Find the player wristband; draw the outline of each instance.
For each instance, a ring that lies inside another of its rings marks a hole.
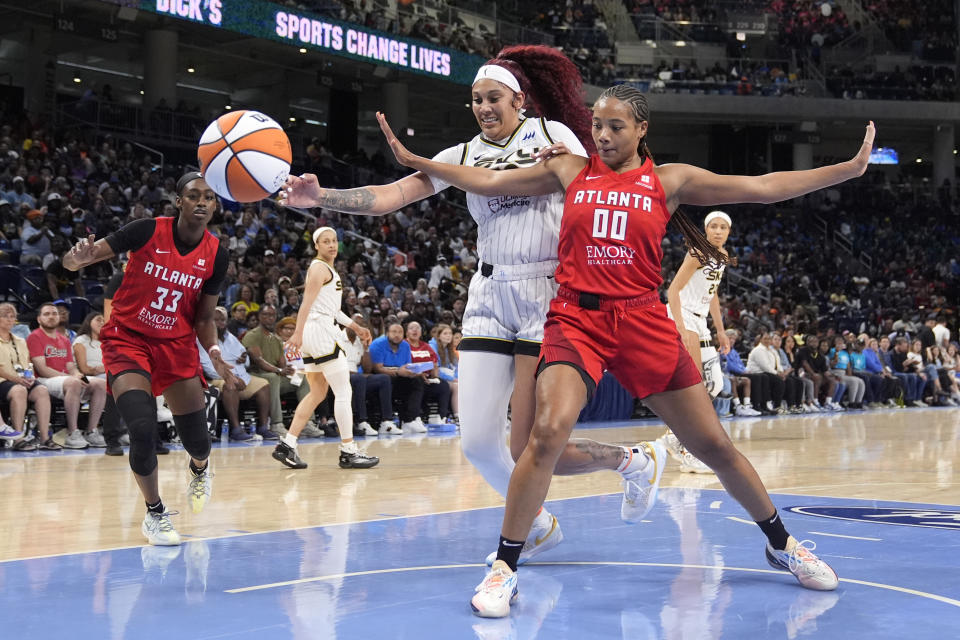
[[[213,356],[215,352],[217,355],[221,355],[221,350],[219,346],[217,345],[213,345],[207,349],[208,355]]]

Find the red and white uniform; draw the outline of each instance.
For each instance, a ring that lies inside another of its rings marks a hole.
[[[120,326],[149,338],[176,338],[193,334],[195,316],[204,281],[212,276],[219,242],[208,230],[199,245],[185,255],[181,255],[174,246],[173,227],[174,218],[162,217],[156,219],[156,228],[150,240],[138,250],[132,251],[124,273],[123,282],[114,297],[110,320],[107,326]]]
[[[103,357],[109,380],[125,371],[138,370],[150,375],[154,394],[158,395],[171,384],[180,380],[202,375],[194,328],[195,318],[205,282],[212,278],[220,241],[207,231],[199,244],[183,255],[176,249],[174,238],[174,217],[155,218],[155,229],[145,244],[131,251],[121,284],[114,296],[110,319],[101,332]]]
[[[555,276],[560,289],[548,312],[541,355],[541,368],[553,363],[572,363],[596,385],[605,370],[610,370],[634,397],[642,398],[655,393],[692,386],[702,380],[671,321],[657,291],[661,281],[662,240],[671,215],[666,206],[664,191],[655,173],[653,162],[648,158],[640,168],[619,175],[595,155],[567,189],[559,241],[559,266]]]

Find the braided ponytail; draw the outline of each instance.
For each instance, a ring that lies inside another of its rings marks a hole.
[[[671,221],[684,237],[687,248],[701,264],[706,264],[711,261],[715,261],[721,264],[729,264],[730,258],[711,244],[704,234],[678,207],[671,216]],[[627,84],[619,84],[604,90],[598,98],[597,102],[610,98],[614,98],[628,105],[631,109],[637,123],[649,122],[649,106],[645,95],[637,89]],[[647,144],[647,134],[639,142],[637,151],[642,161],[649,157],[653,163],[653,157]]]

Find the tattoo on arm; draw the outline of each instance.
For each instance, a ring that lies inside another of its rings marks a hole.
[[[554,472],[559,475],[573,475],[605,469],[614,470],[619,466],[623,459],[623,450],[620,446],[611,445],[585,439],[571,439],[569,444],[573,445],[577,455],[569,456],[569,448],[566,462],[562,457]]]
[[[376,200],[376,196],[370,189],[366,187],[343,190],[337,190],[327,189],[323,190],[316,206],[346,213],[365,212],[370,211]]]

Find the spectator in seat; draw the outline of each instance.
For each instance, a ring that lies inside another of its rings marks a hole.
[[[20,232],[21,248],[20,262],[24,265],[41,265],[44,257],[51,252],[51,239],[55,234],[46,226],[43,213],[33,208],[26,215],[27,221]]]
[[[852,363],[845,339],[841,336],[836,336],[834,340],[834,345],[830,357],[833,374],[847,387],[847,407],[855,409],[862,408],[862,404],[865,393],[865,381],[853,375]]]
[[[904,404],[920,407],[928,406],[922,399],[923,389],[926,382],[920,370],[923,361],[915,358],[909,358],[909,344],[906,338],[901,336],[896,338],[890,353],[890,367],[893,373],[903,384],[905,391]]]
[[[401,421],[400,427],[393,425],[384,431],[389,434],[400,433],[422,433],[427,431],[419,414],[422,404],[426,374],[416,373],[409,366],[412,362],[411,347],[404,339],[404,329],[398,321],[386,322],[385,334],[371,342],[369,353],[373,368],[373,373],[385,374],[391,378],[393,396],[401,405],[400,415]]]
[[[750,382],[749,394],[742,398],[742,405],[745,409],[744,415],[759,415],[770,412],[763,407],[766,399],[762,394],[763,390],[756,386],[763,383],[762,377],[748,373],[747,368],[735,346],[740,336],[739,332],[734,329],[728,329],[727,334],[730,339],[731,348],[725,359],[727,369],[730,375],[747,378]],[[756,409],[753,404],[761,408]]]
[[[866,387],[863,400],[869,407],[874,408],[881,406],[883,399],[883,376],[871,373],[867,369],[866,343],[860,338],[851,341],[849,352],[851,368],[851,374],[861,379]]]
[[[393,414],[392,403],[392,388],[390,376],[380,373],[371,373],[374,365],[362,341],[350,328],[345,329],[348,340],[345,350],[350,372],[350,379],[353,391],[352,401],[355,423],[354,436],[371,436],[379,434],[368,422],[367,403],[367,394],[376,394],[379,402],[381,419],[380,431],[386,433],[389,428],[397,426],[390,420]],[[353,314],[352,319],[359,325],[363,327],[367,326],[362,314]]]
[[[779,413],[783,399],[785,387],[783,379],[778,375],[779,359],[771,350],[772,341],[770,333],[762,333],[757,338],[757,343],[748,355],[748,360],[746,370],[754,385],[754,389],[762,389],[764,402],[761,406],[761,410],[773,414]],[[759,402],[760,395],[758,392],[755,396]]]
[[[878,402],[885,402],[887,407],[894,408],[898,406],[897,400],[903,396],[903,387],[899,379],[894,376],[889,366],[890,354],[885,350],[881,352],[881,342],[889,346],[889,339],[885,337],[880,342],[875,338],[868,338],[867,347],[863,352],[865,357],[865,370],[870,374],[880,376],[883,381],[881,393],[878,397]]]
[[[74,359],[79,370],[87,377],[97,377],[105,379],[106,375],[101,348],[100,333],[104,323],[103,315],[98,312],[90,312],[84,320],[73,342]]]
[[[50,395],[63,401],[66,415],[67,434],[64,446],[68,448],[106,447],[105,440],[97,428],[106,400],[106,380],[101,378],[88,378],[81,373],[74,362],[70,340],[57,331],[61,319],[54,304],[46,303],[39,308],[38,319],[39,327],[30,334],[26,341],[35,374],[40,384],[46,387]],[[79,411],[81,403],[90,400],[87,430],[82,435],[78,430]]]
[[[309,386],[305,380],[298,386],[292,384],[290,379],[296,372],[294,368],[288,364],[284,353],[283,340],[276,332],[277,312],[273,306],[260,307],[258,326],[246,332],[241,342],[250,354],[251,373],[267,380],[270,387],[270,430],[275,434],[285,433],[281,399],[282,394],[295,392],[299,402],[309,391]]]
[[[437,354],[428,343],[422,340],[422,327],[418,322],[412,321],[407,324],[406,333],[406,341],[410,346],[412,363],[433,364],[432,369],[427,372],[426,385],[423,399],[424,403],[433,401],[438,403],[438,412],[442,420],[446,420],[450,414],[450,408],[451,390],[448,382],[439,377],[439,360]],[[421,405],[421,414],[425,407]]]
[[[213,366],[207,353],[197,342],[205,378],[221,391],[220,399],[230,427],[229,436],[231,440],[241,441],[248,440],[253,436],[240,428],[239,405],[241,400],[254,399],[257,409],[257,432],[265,439],[277,439],[278,435],[270,431],[270,391],[268,381],[262,377],[250,375],[246,365],[249,359],[248,353],[239,339],[227,330],[227,309],[217,306],[214,311],[214,319],[222,358],[231,367],[237,383],[228,389]]]
[[[438,376],[449,384],[451,392],[451,409],[455,420],[459,419],[458,384],[458,373],[459,355],[453,344],[454,333],[451,326],[446,324],[439,324],[434,327],[435,337],[430,341],[430,345],[438,355]]]
[[[70,306],[64,299],[56,299],[53,303],[57,310],[59,318],[59,323],[57,329],[59,333],[67,337],[72,344],[78,334],[69,327]]]
[[[38,447],[45,450],[58,450],[62,447],[52,440],[49,430],[51,408],[49,394],[46,387],[38,383],[34,375],[25,375],[32,367],[26,341],[12,333],[12,328],[17,322],[16,306],[3,302],[0,306],[0,396],[8,402],[12,429],[24,435],[25,421],[28,403],[32,403],[37,417],[38,444],[21,437],[13,441],[13,449],[17,451],[32,451]]]

